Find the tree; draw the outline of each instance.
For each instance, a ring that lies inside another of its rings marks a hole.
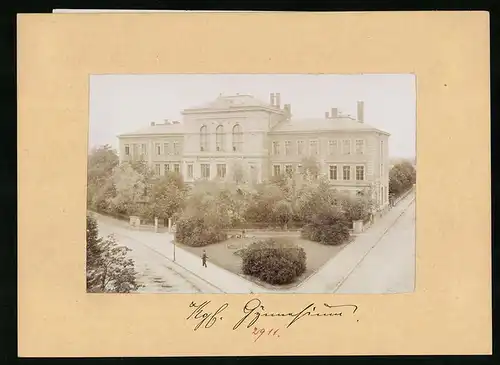
[[[173,217],[183,206],[186,195],[186,188],[182,179],[179,174],[171,172],[165,176],[162,176],[152,179],[148,193],[148,202],[142,212],[142,216],[149,218],[157,217],[157,218],[166,220]]]
[[[293,218],[293,212],[292,207],[290,202],[286,200],[280,200],[275,203],[273,207],[272,213],[273,221],[277,224],[281,226],[286,227]]]
[[[232,173],[234,182],[239,185],[239,184],[243,184],[247,182],[248,178],[247,173],[244,168],[241,162],[237,161],[236,161],[232,163],[231,168]]]
[[[108,145],[104,145],[92,149],[88,157],[87,174],[87,203],[90,208],[99,211],[108,211],[109,207],[109,202],[115,193],[114,186],[111,180],[111,176],[114,168],[118,165],[118,157],[115,150],[114,150]]]
[[[303,238],[327,245],[338,245],[347,241],[350,235],[349,230],[350,225],[344,214],[339,211],[337,207],[330,207],[328,208],[323,208],[316,212],[302,229],[301,234]]]
[[[104,239],[98,237],[98,226],[96,220],[87,214],[87,260],[86,264],[87,282],[87,292],[107,292],[128,293],[137,290],[140,286],[136,280],[136,273],[133,260],[126,257],[130,249],[118,245],[113,236],[109,236]]]
[[[306,156],[308,157],[304,157],[302,161],[302,165],[300,173],[304,176],[308,177],[310,179],[316,179],[320,174],[321,170],[319,164],[319,163],[315,157],[311,156]]]
[[[413,186],[416,182],[416,171],[412,164],[408,161],[404,161],[397,164],[392,167],[389,173],[389,194],[395,196],[399,196]]]
[[[146,203],[147,183],[146,177],[138,172],[128,163],[124,163],[117,166],[113,171],[112,177],[111,177],[115,187],[116,195],[111,200],[112,209],[117,213],[130,215],[137,214],[141,211],[141,204]]]

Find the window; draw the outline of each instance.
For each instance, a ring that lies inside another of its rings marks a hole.
[[[329,143],[329,153],[330,155],[334,155],[338,153],[338,141],[336,140],[330,140]]]
[[[173,144],[173,151],[174,155],[179,155],[180,153],[179,143],[178,141],[174,141]]]
[[[313,155],[317,155],[319,154],[318,141],[319,140],[311,140],[310,143],[310,154]]]
[[[343,140],[343,153],[344,155],[348,155],[351,154],[351,141],[346,139],[347,140]]]
[[[343,166],[343,180],[350,180],[350,166]]]
[[[136,158],[134,157],[138,156],[138,146],[140,145],[136,144],[133,144],[133,157]]]
[[[224,164],[217,164],[217,177],[220,178],[225,178],[226,176],[226,165]]]
[[[170,166],[167,162],[167,164],[164,164],[164,175],[168,175],[168,174],[170,170]]]
[[[381,193],[380,191],[381,196],[380,201],[382,204],[384,201],[384,197],[383,193],[384,191],[382,186],[381,189]]]
[[[208,133],[207,126],[203,125],[200,129],[200,151],[208,151]]]
[[[280,153],[280,145],[279,141],[273,141],[272,144],[273,148],[272,152],[273,150],[273,155],[279,155]]]
[[[356,166],[356,180],[360,181],[364,180],[364,166]]]
[[[362,139],[357,139],[355,143],[356,154],[364,154],[364,140]]]
[[[155,167],[155,171],[156,175],[160,175],[160,164],[156,164]]]
[[[129,145],[125,145],[125,155],[128,155],[126,156],[130,155],[130,149]]]
[[[142,152],[141,150],[142,155],[146,156],[147,154],[147,146],[146,144],[142,144]]]
[[[285,166],[285,172],[288,177],[292,177],[293,173],[293,169],[292,165],[289,164]]]
[[[164,143],[164,155],[168,155],[170,152],[169,147],[169,143],[167,142],[168,143]]]
[[[178,164],[174,164],[174,172],[176,173],[180,173],[180,165]]]
[[[216,129],[216,150],[219,151],[224,151],[224,136],[223,127],[222,125],[218,125]]]
[[[285,141],[285,155],[290,155],[291,153],[290,146],[291,148],[291,142],[289,141]]]
[[[233,128],[232,132],[233,134],[233,151],[236,152],[241,152],[242,150],[243,139],[243,135],[241,127],[238,123]]]
[[[330,165],[329,168],[329,178],[332,180],[337,180],[337,173],[338,175],[337,166],[335,165]]]
[[[210,164],[201,164],[201,177],[204,179],[209,179],[210,177]]]
[[[188,164],[187,168],[187,172],[188,178],[193,178],[193,174],[194,170],[193,171],[193,166],[192,164]]]
[[[297,153],[298,155],[302,155],[304,152],[304,141],[299,140],[298,142],[297,140]]]
[[[273,176],[279,176],[280,174],[280,165],[274,165],[273,168]]]
[[[156,150],[156,154],[159,155],[161,155],[161,145],[160,143],[156,143],[155,146]]]

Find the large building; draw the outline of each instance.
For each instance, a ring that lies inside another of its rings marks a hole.
[[[380,130],[364,123],[364,103],[359,101],[357,107],[357,118],[341,114],[334,107],[320,119],[293,119],[291,104],[281,105],[279,93],[272,93],[268,104],[248,95],[220,96],[208,104],[182,110],[183,122],[173,121],[153,122],[146,128],[119,136],[119,151],[120,161],[145,160],[160,176],[171,170],[182,174],[186,182],[192,182],[198,179],[246,179],[252,182],[260,182],[278,174],[295,174],[306,159],[316,159],[322,174],[326,175],[331,183],[338,189],[356,191],[371,188],[378,207],[383,209],[388,203],[388,177],[389,173],[388,142],[389,133]]]

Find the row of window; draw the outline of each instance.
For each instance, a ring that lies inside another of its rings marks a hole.
[[[336,155],[338,154],[349,155],[353,153],[350,139],[343,139],[341,145],[339,140],[328,140],[328,155]],[[298,140],[296,143],[296,147],[293,151],[293,145],[291,141],[284,141],[284,156],[295,154],[300,155],[305,155],[305,140]],[[309,140],[309,155],[320,155],[320,145],[319,140],[315,139],[313,140]],[[356,139],[354,146],[354,154],[365,154],[365,141],[362,139]],[[272,155],[279,155],[282,153],[280,141],[272,141]]]
[[[164,175],[166,175],[170,172],[172,171],[176,173],[180,173],[180,164],[177,163],[173,164],[172,165],[173,170],[171,170],[170,166],[172,166],[168,163],[164,164],[163,163],[164,169]],[[155,164],[155,171],[156,175],[160,175],[161,171],[161,164]]]
[[[211,173],[210,164],[200,164],[200,176],[205,179],[210,179]],[[216,167],[217,174],[217,178],[226,178],[226,164],[217,164]],[[187,178],[192,179],[194,175],[194,169],[193,164],[187,164]],[[167,175],[171,170],[170,164],[166,163],[168,164],[163,164],[164,168],[164,175]],[[173,165],[173,171],[176,173],[180,173],[180,164],[176,163],[171,165]],[[161,164],[155,164],[155,171],[156,175],[161,175]]]
[[[341,171],[338,165],[330,165],[329,168],[328,175],[330,180],[352,180],[352,176],[358,181],[362,181],[365,180],[365,167],[361,165],[352,166],[348,165],[343,165]],[[285,168],[283,172],[285,175],[292,176],[293,174],[293,166],[290,164],[284,166]],[[281,166],[277,164],[273,166],[273,175],[276,176],[280,175],[282,173]],[[350,174],[354,166],[353,176]],[[302,168],[299,164],[298,169]]]
[[[181,155],[180,143],[177,141],[173,141],[171,145],[169,142],[163,143],[163,152],[161,143],[155,143],[155,154],[159,156],[163,154],[166,155]],[[142,155],[147,157],[148,153],[147,144],[132,144],[133,152],[133,156]],[[129,156],[131,153],[130,149],[130,145],[126,144],[125,147],[125,155]],[[140,150],[138,149],[140,145]]]
[[[237,123],[232,129],[232,149],[234,152],[238,152],[242,150],[243,140],[243,134],[241,126]],[[209,139],[208,127],[204,124],[200,129],[200,151],[209,151],[210,142]],[[220,124],[216,129],[216,151],[224,151],[226,147],[224,127]]]

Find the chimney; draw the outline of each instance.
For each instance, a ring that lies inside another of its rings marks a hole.
[[[358,101],[357,104],[357,118],[360,123],[363,123],[364,121],[364,102],[362,101]]]
[[[276,104],[276,105],[279,109],[281,107],[280,100],[280,93],[276,93],[275,97],[276,99],[275,98]]]
[[[272,93],[270,95],[270,105],[273,106],[275,105],[275,95],[276,94]]]
[[[325,119],[330,119],[329,114],[329,112],[325,112]]]
[[[151,126],[155,126],[155,122],[151,122]]]
[[[291,116],[291,105],[289,104],[284,104],[284,108],[285,114],[288,120]]]
[[[331,108],[331,118],[333,119],[338,117],[338,109],[336,108]]]

